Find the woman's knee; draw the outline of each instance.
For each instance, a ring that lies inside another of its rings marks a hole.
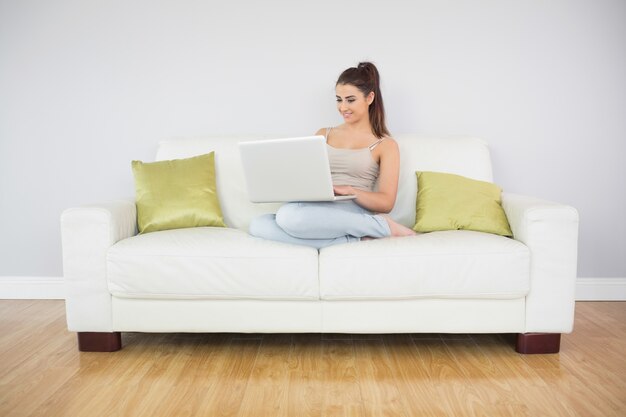
[[[252,220],[249,226],[249,234],[256,237],[260,237],[267,238],[272,236],[274,228],[276,223],[274,214],[265,214],[252,219]]]
[[[280,207],[276,214],[276,218],[275,220],[279,227],[288,233],[295,236],[307,228],[307,224],[308,222],[304,215],[304,211],[302,205],[298,203],[289,203]]]

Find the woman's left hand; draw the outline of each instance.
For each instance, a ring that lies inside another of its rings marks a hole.
[[[351,186],[344,185],[340,185],[338,186],[333,186],[334,194],[337,195],[355,195],[356,193],[355,189]]]

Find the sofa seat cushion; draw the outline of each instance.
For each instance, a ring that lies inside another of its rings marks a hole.
[[[438,298],[493,299],[510,299],[523,297],[529,292],[530,256],[528,248],[521,242],[502,236],[480,232],[463,230],[429,232],[415,236],[368,240],[355,243],[324,248],[320,252],[320,298],[327,300]]]
[[[318,269],[318,252],[313,248],[289,245],[255,238],[237,229],[210,227],[200,227],[161,231],[132,237],[118,242],[109,249],[107,255],[107,276],[109,292],[117,297],[138,298],[192,299],[232,299],[319,300]]]

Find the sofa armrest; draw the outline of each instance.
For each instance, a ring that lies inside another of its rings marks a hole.
[[[502,204],[515,239],[527,245],[530,251],[530,291],[526,298],[526,333],[568,333],[572,331],[574,318],[575,292],[577,269],[578,211],[573,207],[531,197],[502,192]]]
[[[126,200],[119,200],[100,204],[66,209],[61,216],[61,230],[64,274],[66,295],[66,310],[68,329],[72,331],[105,332],[112,332],[111,296],[107,286],[106,271],[106,254],[109,247],[121,240],[137,234],[137,226],[136,207],[134,201]]]

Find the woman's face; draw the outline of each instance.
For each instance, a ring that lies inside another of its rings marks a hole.
[[[353,123],[369,117],[368,109],[374,98],[374,92],[371,92],[366,96],[356,87],[350,84],[336,84],[336,97],[338,110],[346,123]]]

